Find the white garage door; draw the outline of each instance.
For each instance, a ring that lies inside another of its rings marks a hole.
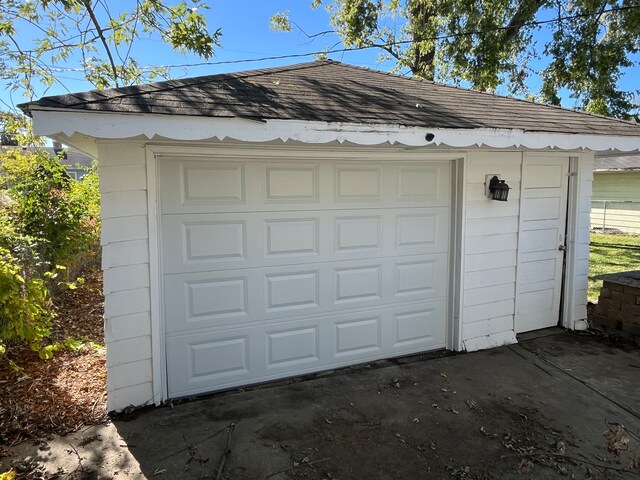
[[[433,162],[304,160],[272,161],[256,157],[239,160],[189,157],[164,157],[159,159],[163,274],[163,315],[165,324],[168,391],[173,398],[372,360],[444,347],[447,328],[447,291],[449,270],[450,162]]]

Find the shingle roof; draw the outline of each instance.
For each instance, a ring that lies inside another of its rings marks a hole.
[[[175,80],[137,86],[47,97],[19,106],[26,112],[40,108],[103,112],[218,117],[233,117],[261,120],[273,119],[399,125],[411,127],[470,129],[482,128],[515,129],[531,132],[640,136],[640,125],[577,111],[520,100],[357,67],[329,60],[322,60],[288,66]]]
[[[635,155],[631,156],[611,157],[596,157],[594,169],[597,171],[640,171],[640,155]]]

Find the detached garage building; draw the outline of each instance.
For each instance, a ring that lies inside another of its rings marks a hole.
[[[103,254],[109,402],[109,410],[223,389],[379,359],[443,348],[472,351],[516,342],[516,333],[557,325],[572,329],[585,327],[591,185],[595,151],[636,151],[640,146],[640,126],[603,117],[368,70],[325,60],[305,64],[44,98],[22,107],[34,118],[35,130],[96,156],[100,162],[103,226]],[[494,176],[510,188],[507,201],[492,200],[488,185]]]

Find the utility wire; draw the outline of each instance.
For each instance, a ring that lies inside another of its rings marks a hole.
[[[141,68],[148,71],[153,68],[181,68],[251,63],[274,60],[290,59],[313,56],[360,51],[374,48],[391,47],[425,41],[439,41],[466,36],[477,35],[517,28],[532,27],[555,23],[559,23],[563,21],[599,16],[603,14],[638,9],[640,5],[630,5],[632,6],[614,7],[596,12],[562,16],[553,19],[528,22],[517,25],[504,26],[482,30],[473,30],[437,36],[408,40],[402,40],[376,44],[365,45],[357,47],[334,48],[327,50],[293,54],[267,56],[247,59],[243,59],[176,64],[171,64],[158,66],[147,66]],[[56,72],[83,72],[85,68],[69,68],[53,67],[49,70]]]

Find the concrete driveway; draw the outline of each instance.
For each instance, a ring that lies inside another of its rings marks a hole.
[[[518,345],[469,354],[441,353],[404,358],[251,389],[224,393],[169,407],[145,410],[107,426],[93,427],[75,435],[50,441],[45,451],[24,444],[19,452],[42,462],[49,473],[63,466],[66,478],[251,479],[392,479],[437,478],[457,479],[638,478],[640,474],[640,349],[611,346],[593,335],[569,333],[554,329],[522,337]]]

